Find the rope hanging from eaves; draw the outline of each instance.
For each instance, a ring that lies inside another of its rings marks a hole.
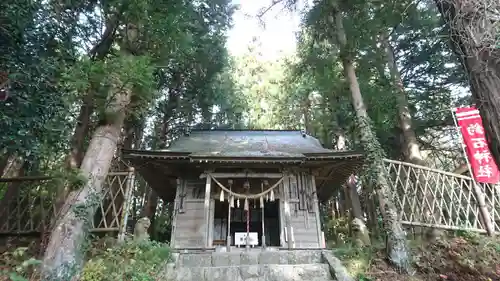
[[[237,193],[229,189],[222,184],[214,177],[210,174],[207,175],[224,191],[228,193],[229,195],[239,199],[257,199],[271,193],[275,193],[272,191],[284,180],[285,176],[281,177],[277,182],[267,189],[259,193],[255,194],[245,194]]]

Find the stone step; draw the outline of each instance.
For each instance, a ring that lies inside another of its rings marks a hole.
[[[210,267],[176,267],[171,264],[166,270],[163,280],[174,281],[325,281],[334,280],[330,274],[328,265],[324,264],[295,264],[291,265],[279,264],[255,265],[226,266]]]
[[[295,250],[291,251],[274,251],[242,252],[224,252],[202,253],[186,253],[174,254],[174,260],[177,267],[211,267],[249,265],[272,265],[279,264],[284,265],[313,264],[324,263],[321,252],[322,251]]]

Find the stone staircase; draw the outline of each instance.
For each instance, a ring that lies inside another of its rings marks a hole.
[[[294,250],[290,251],[271,251],[227,252],[199,253],[178,253],[174,254],[174,261],[167,264],[162,280],[171,281],[277,281],[317,281],[338,280],[341,281],[353,279],[345,279],[337,273],[336,265],[341,265],[339,261],[325,251],[311,250]],[[338,275],[336,280],[331,276]]]

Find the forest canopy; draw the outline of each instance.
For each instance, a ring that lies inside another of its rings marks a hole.
[[[2,178],[34,176],[53,176],[60,180],[43,188],[56,190],[55,205],[62,210],[46,231],[46,250],[43,263],[43,280],[63,280],[73,273],[81,270],[84,258],[80,245],[88,238],[88,219],[96,212],[96,199],[102,193],[106,175],[111,169],[124,171],[129,168],[120,157],[121,149],[161,150],[166,148],[182,134],[193,129],[282,129],[302,130],[319,139],[325,148],[341,150],[363,150],[366,156],[362,182],[373,183],[372,190],[384,204],[384,225],[392,244],[387,248],[389,259],[401,271],[411,273],[405,239],[382,167],[385,157],[453,173],[465,163],[459,134],[453,119],[453,108],[474,105],[480,110],[493,159],[500,164],[500,90],[499,3],[491,0],[487,9],[474,1],[439,0],[431,1],[397,0],[387,1],[314,1],[303,9],[294,1],[273,1],[256,16],[264,17],[266,12],[279,6],[302,15],[294,53],[270,59],[262,54],[259,38],[252,40],[243,54],[229,54],[227,40],[237,6],[230,0],[161,1],[90,1],[21,0],[0,3],[0,124],[0,169]],[[160,200],[153,189],[145,187],[133,195],[142,202],[135,212],[152,219],[166,214],[157,212]],[[0,187],[0,199],[5,202],[15,195],[19,185],[6,184]]]

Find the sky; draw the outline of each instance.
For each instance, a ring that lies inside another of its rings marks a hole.
[[[280,57],[282,52],[289,54],[295,52],[295,32],[299,30],[300,16],[296,13],[292,13],[283,10],[281,6],[276,7],[268,12],[263,18],[264,27],[256,16],[261,9],[269,6],[272,0],[233,0],[233,4],[239,5],[240,9],[234,13],[233,20],[234,27],[228,33],[228,41],[227,46],[231,55],[237,55],[241,54],[247,50],[247,46],[254,36],[258,37],[261,44],[260,50],[265,58],[270,59]]]

